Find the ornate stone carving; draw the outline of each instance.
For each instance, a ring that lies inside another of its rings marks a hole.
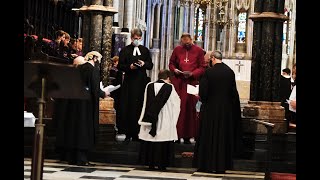
[[[250,0],[236,0],[236,6],[237,10],[241,11],[239,10],[244,9],[246,11],[249,9],[250,5]]]

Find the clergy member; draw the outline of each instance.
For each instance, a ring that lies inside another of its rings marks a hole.
[[[169,66],[170,71],[175,73],[172,78],[172,82],[181,100],[181,109],[177,126],[179,140],[183,138],[185,144],[190,144],[190,138],[195,137],[197,133],[198,129],[198,123],[196,115],[196,109],[195,109],[198,99],[195,95],[187,94],[187,84],[194,85],[199,84],[199,80],[200,76],[204,73],[206,65],[204,59],[204,53],[203,49],[193,44],[191,36],[187,33],[183,33],[181,37],[181,45],[177,46],[173,51],[170,59]]]
[[[154,169],[156,165],[159,170],[166,170],[166,167],[173,164],[174,156],[174,141],[179,139],[178,138],[176,126],[178,120],[180,109],[180,99],[172,84],[170,84],[170,76],[171,72],[168,70],[160,70],[158,77],[158,81],[150,83],[145,87],[144,100],[142,111],[138,122],[141,125],[139,135],[139,139],[142,139],[139,156],[140,162],[145,165],[148,165],[150,169]]]
[[[149,49],[142,45],[140,45],[142,38],[142,31],[136,28],[131,30],[131,39],[132,43],[121,50],[119,56],[119,62],[118,66],[119,70],[125,72],[125,76],[124,77],[120,95],[121,96],[119,112],[116,113],[120,113],[120,119],[117,123],[118,130],[125,133],[126,137],[125,140],[128,141],[132,140],[136,141],[138,140],[139,126],[137,122],[140,116],[141,111],[143,103],[143,99],[144,91],[146,85],[150,80],[146,73],[146,70],[151,70],[153,67],[152,59],[151,58]]]
[[[95,166],[89,160],[88,153],[93,150],[96,143],[96,136],[99,125],[99,98],[106,98],[111,93],[101,90],[99,85],[100,83],[100,72],[99,67],[102,56],[98,51],[90,51],[84,58],[84,63],[81,57],[73,62],[79,64],[75,67],[79,69],[81,78],[83,82],[84,88],[88,91],[89,97],[88,99],[66,99],[61,104],[61,100],[56,102],[60,104],[56,104],[53,118],[58,121],[57,127],[56,144],[57,148],[62,154],[61,160],[66,160],[68,164],[82,166]],[[64,106],[57,106],[62,105]]]
[[[212,53],[212,59],[213,67],[206,69],[206,70],[200,81],[199,92],[200,99],[202,103],[200,115],[200,126],[199,135],[196,141],[194,156],[194,166],[198,168],[198,171],[205,172],[225,173],[225,171],[233,168],[233,156],[240,155],[241,151],[241,142],[242,138],[241,133],[241,113],[239,96],[237,91],[234,71],[228,66],[222,62],[222,53],[218,51]]]

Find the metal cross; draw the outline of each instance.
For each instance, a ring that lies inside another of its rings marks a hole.
[[[186,59],[183,60],[187,63],[189,60],[187,57]]]
[[[238,64],[235,64],[235,66],[238,66],[238,73],[240,73],[241,66],[245,66],[244,65],[243,63],[242,65],[240,60]]]

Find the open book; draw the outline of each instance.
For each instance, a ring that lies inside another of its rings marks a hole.
[[[189,94],[198,95],[199,91],[199,85],[194,86],[189,84],[187,84],[187,93]]]

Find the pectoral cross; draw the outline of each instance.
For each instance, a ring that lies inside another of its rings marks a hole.
[[[187,63],[189,61],[188,56],[188,52],[186,52],[186,58],[183,60]]]
[[[243,63],[242,65],[240,60],[238,64],[235,64],[235,66],[238,66],[238,73],[240,73],[241,67],[241,66],[245,66],[244,65]]]

